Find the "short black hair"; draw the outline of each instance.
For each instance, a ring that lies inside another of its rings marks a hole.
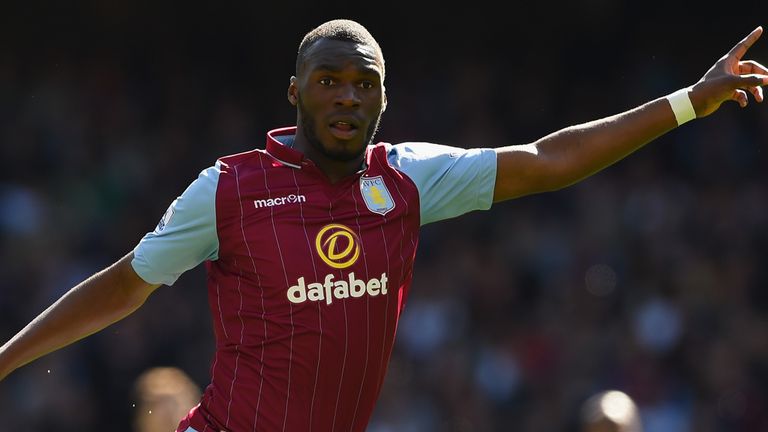
[[[376,40],[368,30],[364,26],[357,22],[349,19],[335,19],[326,22],[316,27],[307,33],[303,38],[299,46],[296,61],[296,74],[298,74],[301,66],[305,59],[307,51],[313,44],[322,39],[330,39],[357,43],[369,46],[374,48],[377,58],[377,62],[380,66],[383,80],[385,73],[384,57],[380,46]]]

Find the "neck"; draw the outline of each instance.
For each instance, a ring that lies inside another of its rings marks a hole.
[[[357,157],[351,160],[340,160],[328,156],[310,144],[304,139],[300,139],[297,133],[293,148],[301,152],[319,168],[326,176],[331,183],[335,183],[359,171],[363,165],[365,155],[365,151]]]
[[[327,157],[321,154],[312,155],[311,153],[305,153],[309,159],[313,161],[318,168],[323,172],[331,183],[335,183],[357,172],[361,169],[364,157],[364,154],[355,159],[350,161],[339,161],[327,158]]]

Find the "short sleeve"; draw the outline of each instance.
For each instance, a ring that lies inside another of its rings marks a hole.
[[[154,231],[147,233],[134,249],[132,265],[137,274],[148,283],[172,285],[182,273],[195,267],[204,261],[217,259],[219,246],[216,226],[215,199],[220,169],[218,164],[203,170],[181,195],[173,201],[161,219]]]
[[[487,210],[492,206],[496,172],[496,152],[490,148],[466,149],[438,144],[422,142],[409,142],[393,145],[388,150],[388,160],[391,165],[409,177],[415,184],[419,192],[421,221],[422,225],[454,217],[475,210]]]

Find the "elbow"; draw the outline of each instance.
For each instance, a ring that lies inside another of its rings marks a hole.
[[[540,162],[535,171],[529,174],[529,182],[532,193],[556,192],[569,186],[576,182],[575,176],[569,166],[560,159],[549,157]]]
[[[114,294],[113,299],[116,308],[122,309],[126,313],[132,312],[142,306],[150,295],[159,285],[155,285],[147,283],[137,275],[130,263],[130,258],[126,257],[116,263],[106,271],[110,279],[109,284],[114,287]]]
[[[569,185],[549,177],[541,176],[539,178],[533,179],[529,178],[525,179],[517,179],[502,183],[497,183],[494,192],[493,202],[499,202],[531,195],[548,192],[553,192],[564,188]]]
[[[572,176],[560,176],[553,178],[549,181],[542,185],[541,190],[543,192],[554,192],[559,191],[568,187],[579,181]]]
[[[504,151],[499,154],[494,201],[501,201],[539,193],[557,191],[571,185],[577,180],[572,163],[569,163],[567,155],[557,152],[547,151],[539,143],[516,147],[512,150]]]
[[[578,182],[586,176],[573,162],[564,157],[549,157],[540,167],[539,175],[536,182],[538,188],[540,192],[555,192],[566,188]]]

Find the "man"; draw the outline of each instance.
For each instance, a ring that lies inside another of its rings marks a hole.
[[[204,262],[208,272],[208,290],[217,348],[211,368],[211,381],[197,406],[180,422],[176,431],[365,431],[383,382],[400,315],[408,295],[420,225],[491,207],[492,203],[568,186],[606,167],[686,121],[711,114],[725,101],[732,100],[746,107],[749,93],[761,103],[768,69],[742,57],[763,31],[758,27],[716,63],[695,85],[620,114],[564,129],[529,144],[490,148],[462,149],[427,143],[372,144],[379,122],[386,107],[384,58],[377,42],[361,24],[347,20],[331,20],[310,31],[301,42],[287,97],[297,109],[296,126],[269,131],[265,149],[223,157],[203,172],[171,205],[155,230],[145,236],[131,253],[72,289],[0,348],[0,378],[41,356],[98,331],[136,310],[158,286],[173,284],[180,274]]]

